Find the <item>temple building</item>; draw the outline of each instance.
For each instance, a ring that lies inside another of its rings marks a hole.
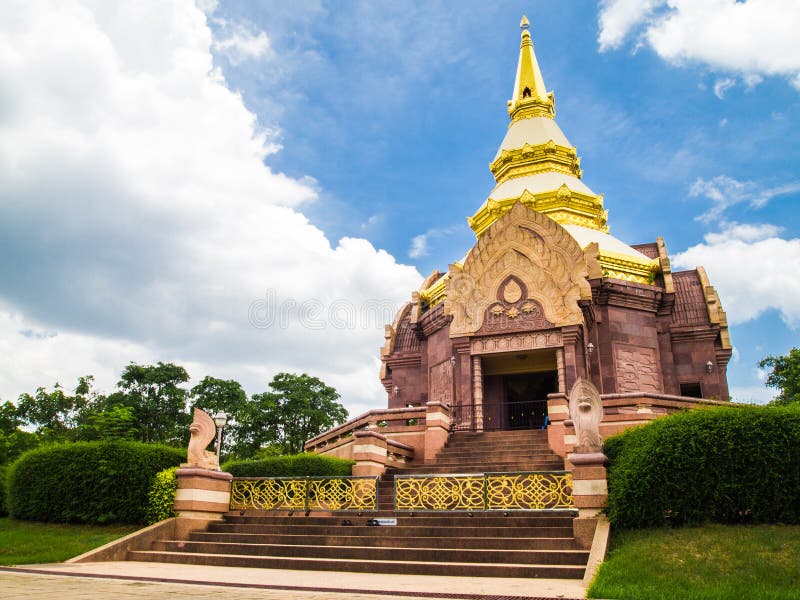
[[[567,394],[579,377],[588,378],[602,395],[607,417],[625,409],[639,413],[670,406],[667,398],[729,400],[726,369],[731,353],[725,311],[703,268],[673,273],[663,238],[630,245],[612,235],[603,199],[584,182],[580,156],[557,124],[554,93],[547,90],[534,50],[527,19],[523,18],[519,59],[508,109],[510,124],[489,167],[497,183],[484,203],[467,220],[478,240],[463,260],[451,263],[446,271],[434,271],[386,329],[380,377],[388,394],[388,408],[414,407],[436,402],[451,408],[451,429],[487,430],[543,427],[554,420],[548,409],[548,394]]]
[[[543,595],[536,579],[567,578],[588,584],[609,543],[609,525],[602,512],[609,497],[603,439],[626,428],[641,425],[676,410],[728,403],[726,368],[731,352],[725,313],[703,269],[672,273],[663,239],[632,245],[611,236],[603,198],[583,182],[579,156],[555,121],[555,97],[546,88],[535,54],[527,20],[523,18],[519,61],[508,111],[511,123],[490,166],[497,185],[468,221],[478,239],[464,259],[430,275],[386,329],[380,376],[388,395],[388,407],[372,409],[305,442],[305,450],[352,460],[352,476],[251,478],[204,470],[203,444],[177,476],[176,507],[182,517],[210,519],[206,532],[192,533],[190,540],[155,541],[150,552],[128,552],[129,559],[333,571],[530,579],[530,596]]]

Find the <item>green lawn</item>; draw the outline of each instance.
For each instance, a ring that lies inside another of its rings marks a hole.
[[[612,532],[611,550],[589,590],[588,597],[624,600],[663,600],[800,599],[800,526],[733,526],[709,525],[704,527]]]
[[[0,518],[0,565],[13,565],[58,562],[71,558],[139,529],[134,525],[112,525],[104,526],[42,523],[15,520],[7,518]]]

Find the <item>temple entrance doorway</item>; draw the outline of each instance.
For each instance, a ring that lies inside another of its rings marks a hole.
[[[483,357],[483,431],[543,428],[547,423],[547,395],[558,391],[558,381],[555,349],[518,353],[511,353]]]

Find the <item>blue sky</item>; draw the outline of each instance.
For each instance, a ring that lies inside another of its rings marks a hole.
[[[254,394],[279,370],[309,371],[340,388],[352,413],[383,403],[376,372],[384,315],[367,317],[355,327],[308,326],[305,301],[317,300],[324,314],[335,299],[350,299],[356,308],[375,300],[395,305],[406,299],[421,277],[462,257],[475,241],[465,221],[485,199],[494,184],[487,167],[509,124],[505,106],[512,90],[519,44],[519,18],[527,14],[546,85],[555,92],[558,124],[580,153],[585,182],[604,197],[612,234],[631,245],[664,237],[675,268],[705,265],[728,313],[735,352],[728,374],[735,399],[765,401],[771,394],[760,382],[756,361],[798,345],[800,247],[797,201],[800,196],[800,45],[786,27],[800,11],[796,2],[654,0],[590,2],[440,2],[206,2],[199,8],[184,0],[161,6],[64,3],[46,10],[21,4],[0,30],[7,57],[0,60],[0,138],[0,204],[5,262],[0,273],[0,332],[11,358],[0,364],[0,398],[11,399],[34,387],[92,372],[107,390],[127,362],[181,361],[196,378],[207,374],[237,378]],[[273,290],[288,316],[285,328],[254,327],[247,311]]]

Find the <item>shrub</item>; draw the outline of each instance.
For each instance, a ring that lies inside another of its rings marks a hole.
[[[6,504],[6,485],[7,467],[4,465],[0,465],[0,517],[4,517],[8,515]]]
[[[236,477],[270,477],[293,476],[347,476],[351,474],[354,461],[312,453],[303,453],[295,455],[268,457],[260,460],[246,461],[231,461],[222,465],[222,470],[229,472]]]
[[[172,467],[157,473],[153,480],[148,496],[148,504],[145,513],[145,521],[148,525],[173,517],[177,516],[174,510],[174,502],[177,488],[176,467]]]
[[[743,406],[695,410],[664,417],[644,427],[629,430],[606,441],[605,451],[609,459],[608,483],[609,487],[608,516],[613,525],[624,527],[644,527],[671,524],[718,522],[800,523],[800,407],[759,407]]]
[[[184,450],[165,446],[135,442],[78,442],[47,446],[32,450],[22,455],[10,468],[8,475],[8,510],[13,518],[40,521],[98,523],[143,523],[148,500],[148,493],[154,476],[165,468],[179,465],[186,455]]]

